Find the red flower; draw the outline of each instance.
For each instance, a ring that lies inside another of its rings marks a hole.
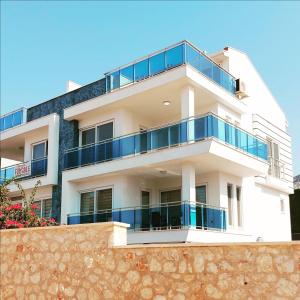
[[[0,211],[0,217],[4,216],[3,215],[2,211]]]
[[[35,204],[32,204],[31,207],[33,209],[37,209],[39,207]]]
[[[30,215],[33,216],[37,215],[36,214],[35,212],[31,211],[30,210]]]

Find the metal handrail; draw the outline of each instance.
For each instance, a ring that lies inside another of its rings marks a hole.
[[[45,156],[45,157],[37,159],[33,159],[28,161],[22,162],[9,166],[2,168],[0,170],[3,171],[7,169],[13,168],[26,163],[30,162],[34,162],[43,160],[47,159],[47,156]]]
[[[102,210],[76,213],[71,213],[67,214],[68,217],[75,216],[83,216],[93,214],[98,214],[111,213],[117,211],[135,210],[140,209],[144,209],[172,207],[186,204],[193,205],[196,207],[208,208],[217,209],[225,211],[228,209],[224,207],[215,206],[215,205],[201,203],[184,201],[177,201],[179,202],[160,203],[159,205],[155,204],[148,205],[144,205],[129,207],[114,208],[110,209],[106,209]]]
[[[78,150],[88,148],[92,146],[104,144],[108,142],[115,141],[124,138],[133,136],[139,134],[144,134],[152,132],[159,129],[167,128],[174,125],[178,125],[183,122],[195,120],[208,116],[213,116],[220,120],[221,120],[235,128],[241,131],[266,144],[266,140],[254,135],[251,133],[241,128],[240,127],[230,123],[223,118],[219,116],[212,112],[208,112],[206,113],[197,115],[179,120],[179,121],[170,122],[163,125],[156,126],[146,130],[143,132],[138,131],[128,134],[127,134],[112,138],[82,146],[75,147],[65,150],[65,154],[73,151],[74,150]]]

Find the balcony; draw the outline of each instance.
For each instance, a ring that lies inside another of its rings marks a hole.
[[[193,204],[186,202],[174,202],[153,206],[145,206],[122,208],[107,210],[103,210],[95,212],[69,214],[67,218],[67,225],[114,221],[126,223],[130,225],[129,230],[138,231],[163,230],[170,229],[185,229],[189,228],[210,229],[224,231],[226,230],[226,211],[224,208],[216,207],[205,204]]]
[[[148,56],[146,58],[135,61],[135,62],[114,70],[105,74],[106,78],[106,90],[109,92],[143,80],[182,65],[187,64],[192,66],[199,72],[207,77],[211,80],[219,85],[232,94],[235,94],[236,90],[236,80],[232,75],[222,68],[206,55],[187,41],[185,41]]]
[[[47,157],[43,158],[29,161],[18,164],[4,168],[3,167],[0,171],[0,183],[15,177],[18,180],[23,180],[30,179],[36,177],[43,176],[47,174]]]
[[[21,108],[21,109],[11,112],[0,117],[0,132],[22,124],[26,122],[26,110],[25,108]]]
[[[81,167],[127,157],[140,155],[164,149],[182,146],[186,144],[199,142],[211,138],[218,140],[227,145],[254,157],[267,162],[267,144],[263,141],[237,127],[210,113],[203,116],[195,117],[150,130],[120,137],[85,146],[67,150],[64,157],[64,168],[68,169]]]

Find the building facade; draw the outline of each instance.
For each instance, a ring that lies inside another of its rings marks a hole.
[[[53,217],[65,224],[116,221],[129,223],[128,243],[172,242],[264,241],[291,240],[289,204],[289,195],[293,188],[291,148],[291,139],[287,132],[287,120],[281,109],[247,56],[242,52],[227,47],[209,57],[186,40],[174,45],[106,73],[104,78],[85,86],[69,83],[67,93],[33,107],[16,111],[1,117],[1,157],[20,161],[20,164],[0,169],[2,181],[15,175],[29,194],[38,178],[42,181],[37,197],[40,202],[40,214]],[[18,202],[19,192],[12,184],[10,197]]]

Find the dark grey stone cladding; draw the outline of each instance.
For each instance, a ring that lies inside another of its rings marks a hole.
[[[64,109],[79,103],[101,95],[105,94],[106,90],[105,78],[102,79],[78,89],[32,107],[27,110],[27,122],[43,117],[52,113],[56,113],[60,116],[59,133],[59,145],[58,168],[58,185],[52,187],[52,216],[58,221],[60,221],[61,201],[61,193],[62,171],[64,167],[64,154],[65,150],[78,146],[79,138],[78,121],[67,121],[63,119]]]

